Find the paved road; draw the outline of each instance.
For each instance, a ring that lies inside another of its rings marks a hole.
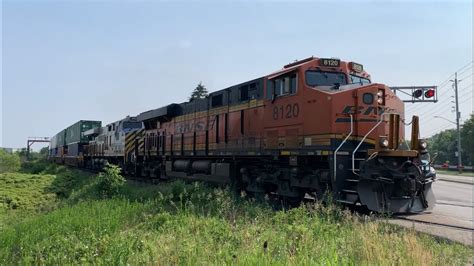
[[[432,211],[417,215],[403,216],[405,220],[395,219],[392,222],[408,227],[413,227],[417,230],[463,243],[474,247],[474,183],[464,182],[452,182],[457,179],[451,179],[447,176],[439,175],[440,179],[433,184],[433,189],[437,200],[437,204]]]
[[[467,225],[473,228],[474,218],[474,199],[473,195],[474,191],[474,186],[471,184],[443,181],[439,180],[433,184],[433,189],[437,200],[437,204],[431,213],[455,218],[467,223]]]

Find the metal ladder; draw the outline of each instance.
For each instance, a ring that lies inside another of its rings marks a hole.
[[[336,182],[337,174],[337,156],[339,151],[342,147],[352,135],[353,131],[353,115],[349,113],[350,119],[350,131],[334,152],[333,157],[333,161],[334,165],[333,166],[333,178],[334,182]],[[347,200],[347,194],[357,194],[357,191],[352,188],[348,187],[350,188],[345,188],[340,191],[341,192],[345,194],[343,199],[341,198],[336,200],[339,201],[337,202],[352,204],[355,202]],[[345,179],[345,181],[350,181],[348,182],[354,181],[358,182],[358,180],[352,179]]]
[[[358,176],[360,175],[356,172],[360,171],[360,169],[356,169],[355,166],[355,162],[356,160],[355,155],[358,150],[360,147],[364,142],[370,133],[372,133],[384,120],[384,116],[389,114],[391,113],[383,113],[380,118],[376,125],[375,125],[367,132],[359,143],[356,147],[352,153],[352,169],[351,169],[353,173],[354,174]]]
[[[334,164],[333,171],[334,172],[333,177],[334,182],[336,182],[337,168],[337,153],[346,142],[352,134],[353,132],[353,118],[352,114],[348,114],[350,115],[350,132],[340,144],[334,152],[333,156],[333,160]]]
[[[357,184],[360,180],[359,177],[360,167],[360,163],[366,160],[366,156],[367,150],[359,150],[361,146],[367,138],[384,120],[384,116],[389,113],[381,115],[380,119],[364,136],[360,141],[352,153],[351,164],[351,168],[347,170],[352,172],[354,178],[346,178],[344,181],[346,182],[343,189],[340,192],[342,193],[341,198],[336,201],[343,203],[352,204],[357,201],[358,195],[357,188]],[[352,131],[352,116],[351,118],[351,133]],[[338,149],[342,146],[343,145],[339,145]],[[336,169],[334,172],[336,173]]]

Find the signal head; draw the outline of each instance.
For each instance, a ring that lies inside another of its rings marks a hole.
[[[430,89],[426,90],[424,94],[425,98],[431,98],[435,96],[435,90],[433,89]]]
[[[413,97],[418,98],[420,98],[423,94],[423,90],[419,89],[415,90],[413,93]]]

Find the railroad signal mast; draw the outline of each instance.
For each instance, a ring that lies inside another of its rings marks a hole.
[[[422,102],[431,102],[435,103],[438,101],[437,94],[437,86],[405,86],[401,87],[390,87],[396,95],[398,91],[399,96],[404,95],[406,99],[402,99],[403,102],[411,103]],[[449,80],[453,82],[453,86],[455,93],[455,106],[456,118],[455,122],[445,119],[452,123],[456,124],[457,134],[457,152],[458,164],[457,168],[461,174],[463,166],[462,162],[461,145],[460,122],[461,114],[459,110],[458,88],[458,84],[460,80],[457,79],[457,73],[456,71],[454,80]]]
[[[415,103],[416,102],[431,102],[435,103],[438,101],[437,94],[437,86],[403,86],[399,87],[389,87],[396,95],[398,92],[398,96],[405,96],[405,99],[402,99],[403,102]]]
[[[27,158],[29,157],[30,151],[31,146],[35,143],[41,142],[45,143],[49,143],[50,141],[49,137],[28,137],[27,142]]]

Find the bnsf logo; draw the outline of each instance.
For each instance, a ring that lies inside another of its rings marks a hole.
[[[383,107],[367,106],[369,107],[361,106],[347,106],[343,109],[342,113],[345,114],[354,114],[373,115],[380,115],[392,109],[387,107]]]
[[[345,106],[342,111],[342,114],[362,115],[366,116],[367,115],[381,115],[386,112],[393,111],[395,110],[387,107],[363,106]],[[354,122],[376,122],[377,120],[378,119],[370,118],[358,118],[360,119],[355,119]],[[338,117],[335,122],[339,123],[340,122],[351,122],[350,118],[346,117]]]

